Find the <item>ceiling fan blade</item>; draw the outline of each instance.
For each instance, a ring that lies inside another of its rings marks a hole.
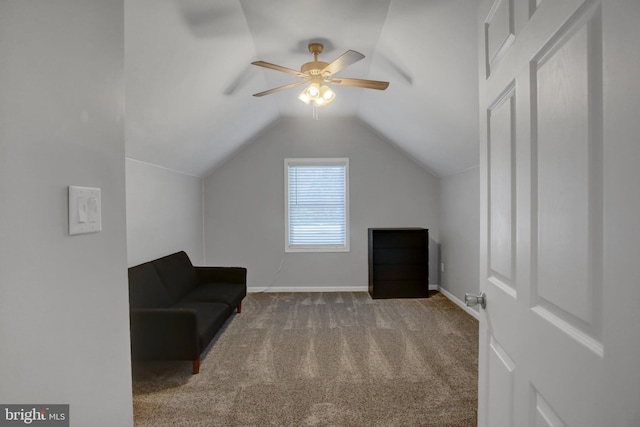
[[[366,57],[362,54],[353,50],[349,50],[325,67],[321,72],[321,74],[328,73],[332,75],[343,69],[348,66]]]
[[[270,63],[263,61],[257,61],[250,63],[257,66],[259,66],[295,75],[299,77],[305,78],[309,77],[305,73],[285,67]]]
[[[278,87],[265,91],[258,93],[252,95],[256,97],[261,97],[269,94],[283,90],[297,86],[307,83],[306,81],[302,81],[298,82],[292,83]]]
[[[348,78],[334,77],[328,82],[337,85],[352,86],[371,89],[384,90],[389,86],[389,82],[370,80]]]

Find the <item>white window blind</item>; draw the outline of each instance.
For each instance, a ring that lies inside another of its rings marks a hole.
[[[348,159],[285,159],[286,172],[287,246],[287,251],[348,251]]]

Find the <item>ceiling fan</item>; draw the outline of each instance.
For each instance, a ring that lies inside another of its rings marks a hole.
[[[353,50],[349,50],[329,64],[318,60],[318,55],[323,52],[324,47],[322,43],[310,43],[308,49],[314,56],[314,60],[301,65],[300,71],[263,61],[252,62],[253,65],[259,66],[294,75],[304,80],[292,83],[254,94],[253,96],[260,97],[307,83],[311,84],[301,92],[298,98],[306,104],[312,103],[314,107],[329,105],[335,98],[335,94],[325,83],[338,85],[359,87],[371,89],[384,90],[388,87],[389,82],[339,77],[333,75],[348,66],[364,58],[362,54]]]

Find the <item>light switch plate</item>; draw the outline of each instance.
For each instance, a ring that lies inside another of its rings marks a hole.
[[[88,233],[101,232],[101,190],[98,188],[94,188],[74,186],[69,186],[69,235]]]

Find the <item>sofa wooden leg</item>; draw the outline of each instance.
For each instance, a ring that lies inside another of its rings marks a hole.
[[[238,304],[237,309],[237,313],[241,313],[242,309],[242,301]]]
[[[193,374],[198,374],[199,372],[201,360],[201,356],[198,356],[193,362]]]

